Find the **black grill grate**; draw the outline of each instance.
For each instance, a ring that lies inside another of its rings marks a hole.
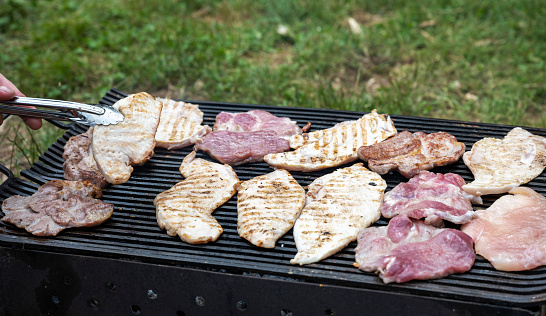
[[[332,285],[430,297],[446,298],[466,301],[509,306],[538,306],[546,303],[546,267],[523,272],[498,272],[485,260],[478,256],[471,271],[436,280],[411,282],[404,284],[384,284],[375,274],[363,272],[353,267],[355,242],[337,254],[318,263],[304,266],[291,265],[289,261],[297,252],[291,230],[279,240],[275,249],[259,249],[237,235],[236,196],[212,213],[225,230],[216,242],[203,245],[191,245],[184,243],[177,237],[171,237],[158,228],[153,200],[158,193],[168,189],[183,179],[178,169],[183,158],[190,152],[191,148],[169,151],[157,147],[154,157],[143,166],[135,168],[130,180],[124,184],[111,187],[104,192],[103,200],[115,205],[114,215],[106,224],[90,229],[69,229],[52,238],[39,238],[11,225],[0,222],[0,246],[15,247],[69,254],[89,255],[106,258],[120,258],[155,264],[180,266],[202,270]],[[301,125],[312,122],[311,130],[328,128],[339,122],[359,118],[365,113],[315,109],[194,101],[205,114],[205,124],[212,125],[219,111],[247,111],[253,109],[263,109],[279,116],[287,116]],[[63,178],[62,159],[63,147],[69,137],[86,131],[84,126],[73,126],[41,156],[39,161],[22,174],[32,182],[20,179],[7,182],[0,186],[0,202],[12,195],[32,195],[40,185],[50,180]],[[513,126],[487,124],[391,115],[397,130],[432,132],[444,131],[453,134],[470,149],[472,144],[484,137],[502,138]],[[241,181],[273,171],[266,163],[253,163],[234,168]],[[474,177],[461,160],[455,164],[432,170],[441,173],[453,172],[459,174],[468,182]],[[311,173],[291,172],[304,188],[318,177],[335,169],[329,169]],[[527,185],[546,196],[546,175],[542,174]],[[113,89],[102,99],[100,103],[112,104],[127,94]],[[407,180],[396,173],[384,176],[389,190],[399,183]],[[526,128],[536,135],[546,136],[546,129]],[[485,196],[483,208],[488,206],[499,196]],[[387,225],[386,220],[381,219],[373,225]],[[206,154],[199,152],[198,157],[210,159]]]

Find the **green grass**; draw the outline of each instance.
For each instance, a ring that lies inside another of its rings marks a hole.
[[[384,113],[454,119],[546,128],[546,115],[543,109],[546,98],[546,21],[546,6],[542,0],[500,1],[496,0],[410,1],[381,0],[353,1],[300,0],[256,1],[193,1],[133,0],[84,1],[4,0],[5,5],[0,6],[0,71],[14,82],[28,96],[73,100],[91,103],[97,102],[111,86],[129,92],[145,91],[172,98],[367,111],[375,108]],[[354,35],[346,22],[350,16],[360,24],[362,32]],[[278,34],[281,25],[287,28],[287,34]]]

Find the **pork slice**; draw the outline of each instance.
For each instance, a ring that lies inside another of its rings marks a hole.
[[[400,183],[390,191],[385,193],[384,202],[381,207],[381,212],[384,217],[388,218],[392,218],[400,214],[404,214],[411,218],[419,219],[424,218],[426,224],[437,225],[441,225],[442,220],[446,220],[458,224],[468,223],[474,217],[474,213],[472,203],[482,204],[481,198],[467,193],[462,190],[462,187],[465,183],[464,179],[459,175],[452,173],[443,174],[423,171],[405,183]]]
[[[157,221],[160,228],[165,230],[169,236],[177,235],[185,242],[193,244],[206,243],[216,241],[223,231],[222,227],[212,215],[213,211],[230,199],[236,192],[236,185],[240,182],[232,167],[208,161],[195,157],[197,153],[193,152],[184,158],[180,170],[185,179],[167,190],[157,195],[154,200]]]
[[[116,125],[97,125],[93,131],[92,146],[93,155],[101,173],[108,182],[116,185],[124,183],[129,180],[134,165],[142,165],[153,156],[156,142],[155,136],[159,122],[162,106],[162,102],[144,91],[140,93],[133,94],[116,102],[113,107],[121,112],[124,116],[124,120]]]
[[[516,187],[509,191],[509,195],[502,196],[486,209],[477,211],[475,219],[461,227],[461,230],[471,236],[475,243],[475,252],[489,260],[495,269],[505,271],[516,271],[529,270],[546,264],[546,198],[532,189],[524,187]]]
[[[531,133],[517,126],[509,132],[503,139],[485,138],[475,143],[470,151],[464,153],[463,160],[472,172],[476,180],[462,187],[465,191],[476,195],[497,194],[505,193],[518,186],[527,183],[542,173],[546,165],[546,138]]]
[[[199,110],[199,105],[174,100],[167,98],[156,98],[163,103],[159,124],[155,136],[156,146],[166,148],[170,150],[181,148],[194,144],[197,140],[211,131],[210,127],[205,125],[201,125],[203,121],[203,112]]]
[[[282,152],[290,149],[288,141],[279,137],[274,131],[233,132],[229,131],[215,131],[206,135],[202,139],[198,140],[194,148],[200,150],[207,152],[210,156],[219,161],[233,166],[246,163],[263,161],[264,156],[268,154]]]
[[[55,236],[64,229],[74,227],[86,227],[97,226],[110,218],[113,213],[114,205],[98,200],[103,194],[99,187],[86,181],[53,180],[46,183],[35,192],[31,197],[14,196],[10,197],[3,202],[2,209],[5,215],[2,220],[13,224],[37,236]]]
[[[334,254],[342,249],[355,240],[360,230],[370,225],[379,219],[380,215],[379,207],[382,201],[386,183],[378,174],[370,171],[360,162],[349,167],[339,169],[316,179],[309,185],[305,205],[300,216],[296,221],[293,231],[296,245],[298,251],[290,263],[302,265],[317,262]]]
[[[368,162],[368,166],[371,170],[381,174],[385,174],[394,170],[398,171],[407,178],[410,178],[425,170],[430,170],[435,167],[448,165],[458,161],[465,151],[465,144],[457,141],[455,137],[447,133],[442,132],[427,134],[420,132],[412,133],[405,131],[382,142],[362,147],[358,149],[358,157],[364,161]]]
[[[462,273],[470,270],[475,260],[472,238],[459,230],[453,229],[438,228],[427,224],[419,220],[411,219],[404,215],[400,215],[391,219],[388,226],[365,228],[359,233],[355,250],[355,265],[361,270],[368,272],[377,272],[384,283],[401,283],[413,280],[422,280],[440,278],[453,273]]]
[[[347,124],[338,125],[328,129],[315,131],[298,135],[290,136],[290,147],[296,149],[293,151],[284,152],[266,155],[263,160],[274,167],[292,171],[302,171],[309,172],[337,166],[357,160],[357,149],[363,146],[380,142],[395,134],[396,130],[389,116],[385,114],[378,114],[375,109],[369,114],[367,114],[358,120]]]
[[[305,203],[305,191],[292,176],[288,171],[279,169],[270,173],[252,178],[252,179],[242,182],[238,185],[237,206],[238,219],[237,226],[237,230],[239,235],[258,247],[269,248],[274,248],[276,241],[292,228],[296,220],[299,216]]]
[[[91,142],[92,144],[93,127],[90,127],[87,132],[70,137],[64,147],[63,158],[65,160],[63,164],[64,174],[64,178],[68,180],[79,181],[88,181],[102,188],[104,188],[109,184],[99,170],[92,153]]]
[[[278,117],[266,111],[260,110],[252,110],[247,112],[239,113],[221,112],[216,116],[216,120],[213,129],[215,131],[219,131],[223,130],[235,132],[268,131],[275,131],[279,137],[285,137],[302,134],[302,129],[298,126],[296,122],[287,117]]]

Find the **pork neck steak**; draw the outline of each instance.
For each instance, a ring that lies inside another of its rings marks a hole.
[[[87,132],[70,137],[64,147],[63,158],[65,161],[63,164],[64,174],[64,178],[68,180],[81,181],[88,181],[102,188],[106,187],[109,184],[99,170],[92,153],[91,144],[92,143],[93,127],[90,127]]]
[[[3,202],[2,209],[5,215],[2,220],[13,224],[37,236],[55,236],[64,229],[74,227],[89,227],[98,225],[110,218],[115,206],[97,199],[102,197],[102,190],[97,186],[85,181],[52,180],[44,184],[32,196],[26,197],[16,195],[10,197]]]
[[[225,130],[235,132],[268,131],[274,131],[280,136],[289,136],[302,134],[302,129],[297,124],[297,122],[293,121],[286,117],[278,117],[266,111],[260,110],[252,110],[247,112],[239,113],[220,112],[216,117],[216,120],[213,129],[215,131]]]
[[[404,131],[382,142],[362,147],[358,149],[358,157],[364,161],[368,162],[368,166],[371,170],[380,174],[384,174],[397,169],[401,174],[407,178],[411,178],[424,170],[429,170],[435,167],[448,165],[458,161],[465,151],[465,144],[457,141],[455,137],[447,133],[442,132],[427,134],[420,132],[412,133]]]
[[[437,226],[442,224],[442,220],[446,220],[458,224],[468,223],[474,217],[474,212],[471,203],[482,203],[481,198],[467,193],[462,190],[462,187],[465,183],[464,179],[459,175],[452,173],[443,174],[424,171],[405,183],[401,183],[385,194],[384,202],[381,207],[381,212],[384,217],[388,218],[392,218],[400,214],[404,214],[411,218],[420,219],[425,217],[425,223]]]
[[[355,250],[355,265],[361,270],[368,272],[377,272],[382,280],[386,283],[396,282],[401,283],[413,280],[422,280],[440,278],[453,273],[462,273],[470,270],[474,263],[475,257],[472,238],[459,230],[453,229],[438,228],[427,224],[419,220],[411,219],[404,215],[400,215],[390,220],[388,226],[366,228],[359,233]]]

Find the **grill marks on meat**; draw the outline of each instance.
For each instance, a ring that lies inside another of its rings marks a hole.
[[[7,198],[2,205],[2,209],[5,215],[2,220],[13,224],[37,236],[55,236],[64,229],[74,227],[89,227],[98,225],[110,218],[113,213],[114,205],[98,200],[102,195],[102,190],[97,186],[86,181],[52,180],[41,186],[32,196],[26,197],[17,195]]]
[[[505,271],[518,271],[527,270],[546,265],[546,207],[546,198],[532,189],[523,187],[517,187],[509,191],[510,195],[502,196],[487,209],[478,211],[475,219],[469,223],[462,226],[461,230],[471,236],[475,243],[475,252],[489,260],[495,269]]]
[[[152,157],[154,153],[155,141],[155,136],[158,125],[162,107],[162,103],[148,93],[142,92],[143,93],[134,94],[127,97],[116,102],[113,107],[120,111],[124,116],[124,120],[118,124],[105,126],[101,125],[96,126],[93,135],[92,145],[93,155],[100,171],[109,183],[116,184],[122,184],[128,180],[133,170],[133,165],[142,165]]]
[[[294,238],[298,252],[291,263],[300,265],[314,263],[328,257],[342,249],[356,239],[358,232],[378,220],[380,216],[379,208],[382,201],[386,183],[378,174],[370,171],[364,167],[362,163],[358,163],[349,167],[340,169],[316,179],[309,186],[304,209],[294,225]]]
[[[263,158],[267,163],[275,167],[293,171],[314,171],[337,166],[357,160],[357,149],[363,146],[377,143],[395,134],[396,130],[389,116],[385,114],[380,115],[373,109],[372,113],[365,115],[358,120],[347,124],[338,125],[329,129],[321,130],[290,137],[290,146],[296,150],[292,151],[267,155]]]
[[[194,143],[206,134],[211,131],[211,127],[201,125],[203,121],[203,113],[196,104],[187,103],[166,98],[156,98],[163,103],[159,125],[155,134],[156,146],[166,148],[170,150],[185,147]]]
[[[63,164],[64,174],[64,178],[68,180],[81,181],[88,181],[102,188],[106,187],[108,183],[99,170],[93,156],[91,148],[93,127],[90,127],[87,132],[74,136],[70,137],[64,147],[63,158],[65,161]]]
[[[217,240],[223,230],[215,218],[211,215],[213,211],[230,199],[236,192],[236,186],[240,181],[231,166],[210,162],[199,158],[195,159],[196,153],[192,152],[184,158],[179,170],[185,178],[170,189],[159,194],[154,200],[158,225],[162,229],[166,229],[168,236],[178,235],[183,241],[193,244],[205,243]]]
[[[485,138],[475,143],[472,147],[471,151],[464,153],[463,160],[472,172],[476,180],[462,187],[465,191],[476,195],[497,194],[508,192],[513,188],[530,181],[542,173],[546,165],[546,138],[535,135],[521,128],[517,127],[509,132],[503,139]]]
[[[292,228],[296,220],[299,216],[305,203],[305,191],[297,182],[288,171],[278,169],[273,172],[253,178],[243,182],[238,185],[238,194],[237,204],[238,218],[237,229],[239,235],[259,247],[270,248],[274,248],[276,241]]]
[[[404,214],[411,218],[419,219],[424,218],[427,224],[438,225],[442,225],[442,220],[446,220],[458,224],[468,223],[474,216],[474,212],[471,203],[482,203],[481,198],[467,193],[462,190],[462,186],[466,183],[461,176],[452,173],[444,174],[435,173],[427,171],[423,171],[418,175],[409,180],[407,183],[400,183],[389,192],[385,193],[384,202],[381,207],[381,212],[384,217],[388,218],[392,218],[400,214]]]
[[[235,132],[268,131],[274,131],[279,136],[289,136],[302,134],[302,130],[295,121],[291,121],[290,118],[284,117],[278,117],[266,111],[260,110],[252,110],[247,112],[239,113],[220,112],[216,117],[216,120],[213,129],[217,131],[223,130]]]
[[[258,162],[263,161],[263,157],[267,154],[285,151],[290,149],[288,141],[280,137],[273,131],[234,132],[228,131],[215,131],[206,135],[196,143],[195,149],[205,151],[212,157],[220,162],[232,165],[240,165],[245,163]]]
[[[355,250],[355,266],[364,271],[371,272],[377,272],[382,280],[386,283],[394,282],[399,283],[407,282],[411,280],[422,280],[440,278],[453,273],[462,273],[470,270],[475,260],[472,238],[459,230],[438,228],[425,224],[421,221],[410,219],[402,214],[390,220],[389,226],[377,227],[371,227],[364,229],[359,233]]]
[[[427,134],[420,132],[412,133],[404,131],[382,142],[368,146],[364,146],[358,149],[358,157],[364,161],[368,162],[368,166],[371,170],[381,174],[385,174],[393,170],[398,170],[401,174],[407,178],[411,178],[424,170],[429,170],[438,166],[444,166],[456,162],[463,154],[465,150],[465,144],[457,141],[455,137],[447,133],[442,132]]]

